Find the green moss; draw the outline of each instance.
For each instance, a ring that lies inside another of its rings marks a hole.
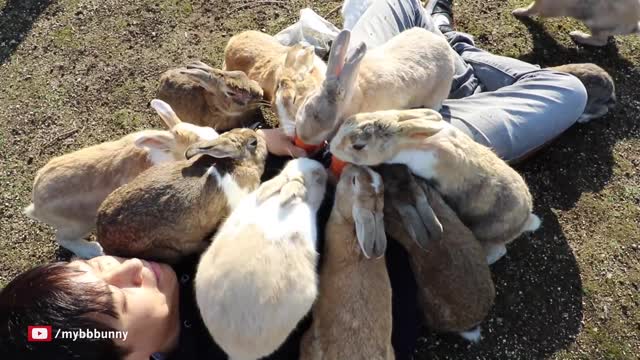
[[[193,12],[193,7],[190,0],[163,0],[159,5],[161,10],[171,13],[175,15],[188,16]]]
[[[69,25],[64,27],[53,32],[52,37],[53,37],[52,41],[56,46],[61,48],[66,47],[77,47],[77,41],[75,38],[75,32],[73,28]]]
[[[141,115],[130,110],[126,109],[120,109],[113,114],[112,118],[113,124],[127,132],[132,132],[140,130],[144,127],[144,121]]]

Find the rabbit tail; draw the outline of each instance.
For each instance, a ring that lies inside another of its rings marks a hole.
[[[532,213],[531,213],[525,224],[523,228],[523,232],[531,232],[535,231],[540,227],[541,223],[541,222],[540,218],[536,215]]]
[[[468,341],[474,343],[478,343],[481,339],[482,338],[481,333],[481,328],[480,326],[476,326],[476,327],[467,331],[457,333],[459,334],[459,335]]]
[[[33,203],[32,203],[26,207],[23,211],[24,214],[28,217],[34,220],[38,220],[38,219],[35,214],[35,207]]]

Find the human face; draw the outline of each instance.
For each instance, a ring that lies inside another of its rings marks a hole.
[[[73,279],[80,282],[102,283],[107,285],[113,297],[116,311],[119,315],[119,319],[105,318],[105,322],[117,329],[128,331],[127,339],[121,344],[132,351],[126,360],[148,359],[153,352],[165,352],[171,350],[176,344],[179,332],[179,288],[175,272],[168,265],[142,260],[136,258],[130,259],[108,256],[102,256],[87,260],[71,261],[69,265],[85,272]]]

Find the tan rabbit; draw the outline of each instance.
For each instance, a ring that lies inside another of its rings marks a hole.
[[[469,341],[479,341],[481,333],[479,325],[487,316],[494,302],[495,291],[489,267],[482,247],[473,234],[460,220],[453,210],[447,205],[439,194],[425,180],[414,177],[406,165],[383,165],[378,168],[385,184],[385,200],[384,217],[386,230],[392,238],[400,242],[406,250],[418,287],[419,302],[427,324],[432,330],[440,332],[456,332]]]
[[[313,323],[304,336],[301,345],[301,360],[341,359],[394,359],[394,352],[391,343],[392,319],[391,286],[384,257],[386,242],[383,217],[384,199],[384,188],[379,174],[365,167],[347,165],[336,188],[335,202],[325,232],[325,260],[320,273],[320,290],[318,299],[313,308]]]
[[[398,34],[383,45],[367,52],[366,45],[362,43],[355,47],[352,53],[347,55],[350,39],[350,32],[344,29],[334,41],[328,63],[326,78],[321,87],[307,97],[297,113],[296,122],[296,134],[302,142],[311,145],[317,145],[330,138],[335,132],[344,118],[362,112],[393,109],[424,108],[440,109],[442,102],[448,97],[453,80],[455,55],[445,38],[422,28],[415,27]]]
[[[583,21],[593,34],[590,35],[580,31],[574,31],[569,34],[576,43],[593,46],[605,46],[610,36],[637,33],[640,29],[639,25],[640,17],[640,0],[535,0],[528,7],[515,9],[511,14],[522,17],[537,15],[545,17],[557,17],[568,16]]]
[[[407,165],[413,173],[432,182],[436,190],[441,193],[463,222],[483,245],[487,254],[487,261],[491,264],[507,253],[504,245],[526,231],[534,231],[540,226],[540,219],[532,213],[532,198],[524,179],[490,149],[477,143],[465,134],[443,120],[438,112],[428,109],[382,111],[355,115],[345,121],[330,144],[331,153],[343,161],[370,166],[385,163],[398,163]]]
[[[185,150],[188,160],[155,166],[143,173],[126,185],[121,187],[108,196],[99,209],[97,220],[97,238],[103,247],[106,254],[127,257],[137,257],[174,263],[183,256],[204,250],[212,233],[245,196],[259,186],[267,155],[266,144],[263,138],[250,129],[233,129],[214,140],[195,144]],[[198,154],[204,155],[193,159]]]
[[[582,64],[569,64],[548,68],[553,70],[568,73],[573,75],[580,79],[587,91],[588,99],[584,112],[577,121],[580,123],[585,123],[605,115],[615,107],[616,102],[615,83],[611,76],[603,69],[597,65],[590,63],[584,63]]]
[[[196,300],[203,320],[214,340],[229,356],[231,360],[245,360],[262,358],[272,353],[283,343],[299,322],[309,311],[317,295],[317,257],[316,246],[317,238],[316,215],[324,196],[327,177],[326,172],[320,163],[310,159],[302,158],[289,161],[279,175],[264,183],[237,206],[215,236],[211,245],[202,256],[196,272],[195,283]]]
[[[314,52],[311,46],[305,47],[298,45],[288,47],[280,44],[273,36],[257,31],[246,31],[231,37],[225,49],[225,69],[244,71],[250,79],[257,81],[264,91],[264,100],[271,102],[278,115],[282,127],[290,134],[292,127],[298,108],[311,91],[320,86],[325,77],[326,65]]]
[[[169,131],[153,130],[145,130],[134,133],[117,140],[96,145],[54,158],[38,171],[35,178],[32,195],[32,203],[25,210],[26,215],[56,228],[56,239],[59,244],[82,258],[91,258],[102,254],[103,250],[97,242],[90,242],[84,239],[94,228],[97,211],[101,203],[111,192],[130,181],[153,165],[173,161],[184,160],[184,153],[188,146],[199,141],[217,138],[218,134],[212,129],[181,122],[169,105],[159,100],[152,100],[151,105],[170,129]]]
[[[196,125],[208,126],[220,131],[225,131],[230,129],[249,125],[257,114],[257,108],[265,102],[262,100],[263,92],[258,83],[250,79],[242,71],[225,71],[213,68],[201,62],[197,62],[188,65],[184,68],[171,69],[162,74],[159,87],[157,93],[157,97],[169,103],[180,118]]]

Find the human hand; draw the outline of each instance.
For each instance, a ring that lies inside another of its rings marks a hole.
[[[283,130],[279,128],[273,129],[260,129],[256,132],[265,139],[269,153],[279,156],[304,157],[307,155],[306,151],[294,145],[291,139],[285,134]]]

